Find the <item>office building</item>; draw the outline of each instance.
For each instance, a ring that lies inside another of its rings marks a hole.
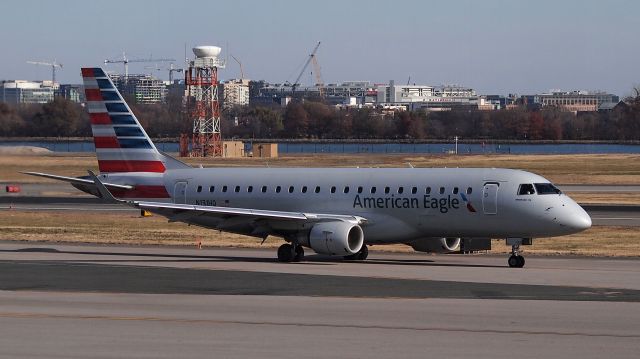
[[[58,87],[58,84],[53,84],[52,81],[38,81],[16,80],[6,80],[1,82],[0,83],[0,101],[13,104],[47,103],[53,101],[55,92]]]
[[[556,106],[574,112],[586,112],[597,111],[600,106],[605,103],[619,103],[619,97],[615,95],[603,92],[573,91],[568,92],[564,91],[552,91],[550,92],[533,96],[533,102],[539,104],[544,107],[547,106]]]
[[[120,75],[110,74],[110,76],[116,86],[123,96],[129,95],[134,98],[135,102],[139,104],[151,104],[163,102],[166,100],[167,90],[165,83],[161,80],[148,75],[128,75],[127,77]]]
[[[223,83],[222,89],[223,93],[223,108],[230,108],[236,106],[245,106],[249,105],[250,101],[249,90],[249,84],[250,80],[244,79],[233,79],[227,81]]]

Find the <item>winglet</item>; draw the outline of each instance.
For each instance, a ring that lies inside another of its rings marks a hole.
[[[89,175],[95,184],[103,200],[104,200],[111,203],[121,203],[125,202],[125,201],[115,198],[94,173],[90,170],[88,170]]]

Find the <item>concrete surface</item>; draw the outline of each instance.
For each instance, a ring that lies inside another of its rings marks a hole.
[[[433,256],[421,254],[371,254],[371,259],[364,262],[337,261],[311,254],[304,263],[276,263],[272,250],[205,249],[43,244],[0,242],[0,357],[121,358],[261,357],[268,358],[332,357],[341,358],[422,358],[426,357],[523,358],[557,357],[568,358],[636,358],[640,349],[640,260],[616,259],[528,257],[525,269],[509,269],[502,256]]]

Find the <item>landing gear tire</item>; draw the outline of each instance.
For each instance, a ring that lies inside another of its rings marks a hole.
[[[507,239],[507,244],[511,244],[512,246],[511,252],[511,256],[509,257],[508,262],[509,267],[514,268],[523,268],[525,264],[525,260],[523,256],[520,255],[520,246],[524,240],[515,238],[517,239]]]
[[[362,261],[366,260],[368,256],[368,247],[365,245],[363,245],[361,249],[357,254],[357,258],[355,259]]]
[[[349,260],[354,260],[363,261],[367,259],[368,255],[368,249],[366,245],[363,245],[361,249],[357,253],[350,255],[344,257],[344,259]]]
[[[277,253],[278,261],[281,262],[290,262],[295,258],[292,245],[285,243],[279,247]]]
[[[293,259],[294,262],[301,262],[304,257],[304,250],[302,246],[298,245],[296,246],[295,247],[295,255]]]
[[[301,261],[304,257],[304,250],[302,246],[285,243],[278,248],[277,255],[279,262],[297,262]]]
[[[525,260],[523,256],[517,255],[511,255],[508,260],[508,263],[509,267],[514,268],[520,268],[524,267],[525,263]]]

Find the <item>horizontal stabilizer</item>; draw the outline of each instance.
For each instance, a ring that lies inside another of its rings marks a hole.
[[[44,173],[34,172],[21,172],[21,173],[29,175],[47,178],[61,181],[68,182],[74,184],[80,184],[84,185],[95,186],[94,181],[84,178],[72,177],[62,176]],[[103,183],[106,187],[114,189],[129,190],[133,189],[135,187],[128,185],[113,184],[107,183]]]

